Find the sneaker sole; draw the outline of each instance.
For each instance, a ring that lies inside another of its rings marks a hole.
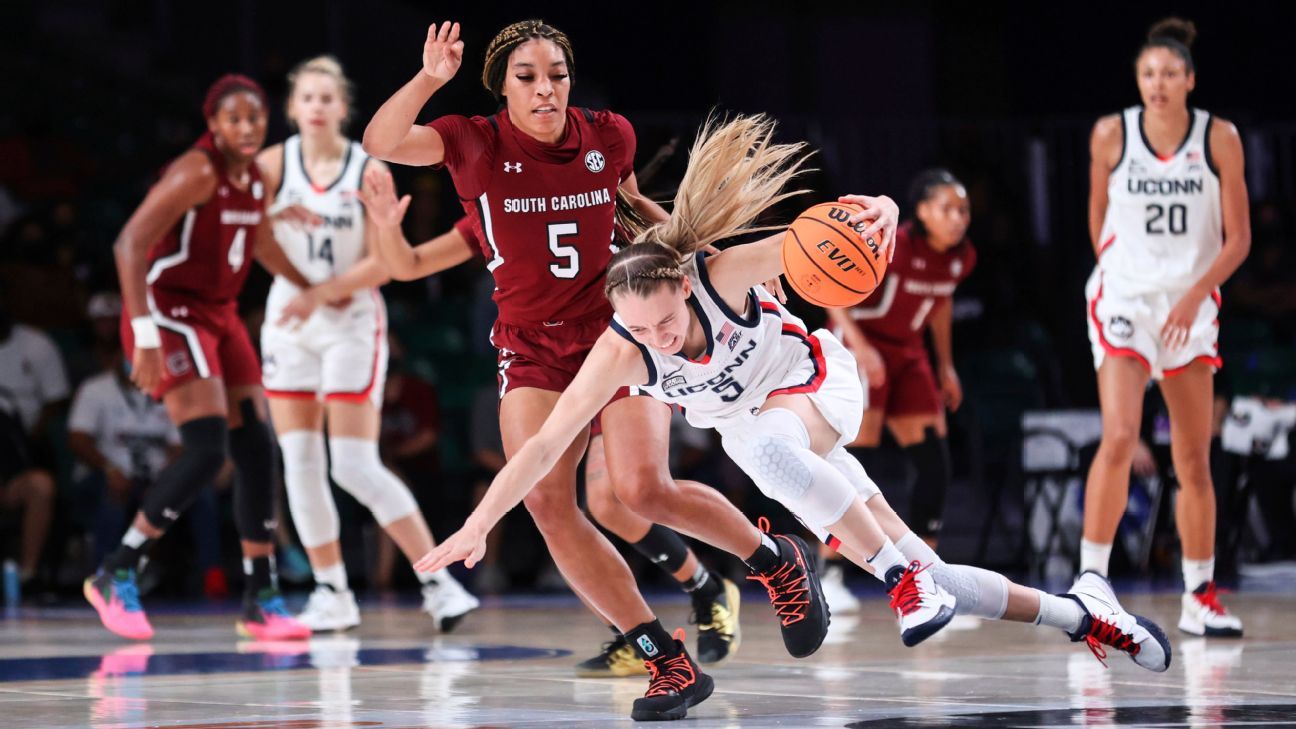
[[[818,641],[806,652],[799,654],[793,652],[789,648],[789,654],[796,658],[805,658],[814,654],[822,645],[826,638],[831,621],[831,611],[823,592],[817,569],[816,560],[809,556],[809,546],[799,537],[792,535],[780,535],[794,544],[801,553],[802,559],[806,566],[807,574],[813,578],[811,581],[816,588],[814,592],[818,603],[822,610],[824,617],[822,629],[819,633]]]
[[[1212,628],[1204,626],[1199,628],[1196,624],[1181,620],[1178,625],[1180,632],[1197,637],[1206,637],[1239,638],[1243,637],[1243,631],[1239,629],[1227,628]]]
[[[701,703],[711,696],[714,690],[714,682],[709,675],[699,672],[697,682],[698,689],[692,697],[685,700],[683,704],[663,712],[656,712],[632,710],[631,717],[633,721],[672,721],[686,718],[688,709]]]
[[[1171,645],[1166,635],[1159,625],[1141,615],[1133,614],[1136,623],[1148,631],[1164,650],[1165,658],[1164,665],[1158,668],[1139,665],[1155,672],[1162,672],[1167,671],[1171,663],[1172,655]],[[1137,663],[1137,656],[1131,656],[1132,659]]]
[[[947,605],[942,605],[935,617],[931,620],[918,627],[902,633],[902,643],[907,647],[914,647],[941,630],[955,617],[955,610]]]
[[[452,632],[465,617],[478,608],[474,607],[460,614],[444,617],[437,621],[439,632],[447,634]]]

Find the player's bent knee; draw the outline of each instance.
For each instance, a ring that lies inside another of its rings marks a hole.
[[[417,503],[407,486],[381,462],[376,441],[356,438],[334,437],[330,442],[333,479],[372,513],[380,526],[385,526],[408,516],[418,510]]]
[[[639,515],[654,521],[661,513],[670,513],[669,505],[675,485],[668,474],[663,474],[658,467],[644,466],[613,477],[613,485],[615,496],[620,502]]]

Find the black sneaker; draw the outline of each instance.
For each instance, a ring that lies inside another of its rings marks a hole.
[[[830,620],[830,613],[819,579],[813,554],[803,540],[796,535],[770,535],[776,540],[780,551],[780,561],[770,570],[763,573],[753,573],[748,579],[758,581],[766,588],[771,602],[780,620],[783,640],[789,654],[797,658],[808,657],[817,651],[826,637]],[[769,523],[762,520],[763,527]]]
[[[697,652],[699,662],[704,665],[719,664],[736,653],[741,641],[741,632],[739,622],[740,592],[736,584],[715,574],[712,578],[721,580],[721,591],[711,599],[704,599],[694,604],[694,615],[692,620],[698,627]]]
[[[666,721],[686,718],[688,708],[697,705],[710,696],[714,689],[714,683],[689,656],[682,641],[683,631],[676,631],[673,652],[644,662],[651,675],[649,687],[644,696],[634,701],[631,718],[636,721]]]
[[[576,673],[578,677],[599,678],[626,677],[630,676],[649,675],[649,670],[622,635],[617,634],[612,641],[604,643],[601,653],[576,665]]]

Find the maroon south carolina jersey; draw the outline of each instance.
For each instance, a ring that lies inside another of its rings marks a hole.
[[[914,344],[922,348],[922,333],[936,304],[951,298],[956,286],[970,274],[976,264],[976,254],[971,242],[967,240],[942,253],[932,249],[923,235],[911,220],[901,225],[897,232],[894,257],[887,269],[881,286],[860,304],[849,311],[868,339],[878,338],[890,344]]]
[[[445,142],[445,166],[449,169],[462,204],[472,220],[494,281],[500,321],[519,326],[533,326],[594,318],[610,319],[611,309],[601,290],[612,251],[616,189],[631,174],[636,140],[629,122],[615,113],[568,107],[563,139],[553,144],[540,143],[511,125],[506,109],[490,117],[445,116],[430,122]]]
[[[255,231],[264,214],[264,188],[256,164],[248,165],[248,185],[242,190],[230,180],[223,156],[205,135],[193,148],[205,153],[215,169],[217,184],[209,200],[188,210],[180,221],[149,249],[147,282],[150,287],[185,294],[200,301],[219,303],[236,299],[250,269]]]

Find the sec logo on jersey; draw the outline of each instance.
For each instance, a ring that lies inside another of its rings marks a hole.
[[[602,153],[597,150],[591,150],[585,157],[585,164],[588,170],[593,173],[599,173],[604,169],[606,162]]]

